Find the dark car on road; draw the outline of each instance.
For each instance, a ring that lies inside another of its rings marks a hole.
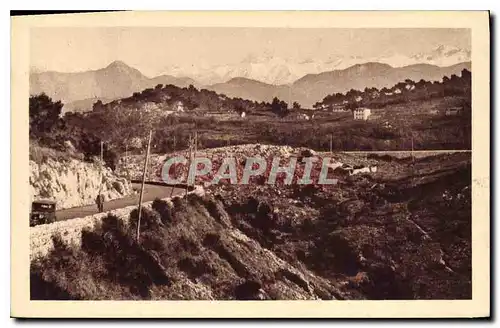
[[[30,216],[30,226],[36,226],[36,225],[52,223],[56,221],[56,202],[49,200],[38,200],[32,202],[32,206]]]

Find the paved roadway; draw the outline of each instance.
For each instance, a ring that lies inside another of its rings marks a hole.
[[[164,198],[176,195],[181,195],[186,192],[184,188],[147,184],[146,183],[143,198],[143,202],[153,201],[156,198]],[[97,205],[95,204],[85,206],[59,210],[56,213],[57,221],[61,221],[90,215],[98,213]],[[136,194],[124,198],[112,200],[104,203],[104,212],[133,205],[137,205],[139,201],[139,192]],[[132,183],[132,187],[140,192],[141,184],[137,183]]]

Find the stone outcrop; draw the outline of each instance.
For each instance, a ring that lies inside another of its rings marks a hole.
[[[300,157],[303,152],[313,156],[318,155],[315,151],[305,148],[294,148],[290,146],[283,146],[259,144],[246,144],[244,145],[238,145],[215,148],[198,150],[197,157],[206,157],[215,162],[220,161],[224,158],[229,157],[237,158],[242,160],[248,157],[252,157],[256,156],[268,159],[273,157],[286,158],[293,156]],[[117,167],[117,171],[120,175],[129,177],[132,179],[142,179],[144,160],[144,155],[133,155],[122,159]],[[146,175],[148,181],[161,181],[161,170],[164,163],[169,157],[182,156],[189,159],[189,154],[188,149],[167,154],[166,155],[152,154],[149,159],[148,169]]]
[[[46,255],[53,247],[53,236],[59,236],[63,242],[69,245],[80,247],[81,243],[82,231],[85,229],[92,229],[106,217],[109,215],[115,216],[125,223],[128,223],[132,211],[138,207],[135,205],[130,206],[106,212],[68,220],[55,222],[50,224],[44,224],[30,227],[30,256],[32,260]],[[204,190],[198,186],[187,194],[194,194],[200,196],[204,196]],[[146,211],[152,208],[152,202],[144,202],[143,207]],[[171,204],[171,198],[166,198],[162,200]]]
[[[30,161],[30,176],[31,200],[44,199],[48,199],[56,201],[57,209],[61,209],[94,204],[95,198],[100,191],[104,194],[106,201],[123,197],[132,194],[133,192],[130,182],[125,178],[118,177],[108,168],[96,163],[88,163],[73,159],[65,161],[58,161],[49,159],[41,163]]]
[[[81,234],[84,229],[91,229],[105,217],[111,214],[119,218],[125,222],[127,222],[130,214],[137,206],[131,206],[104,213],[101,213],[84,217],[35,226],[30,228],[30,256],[31,260],[45,256],[49,251],[53,249],[53,237],[57,235],[67,244],[73,246],[80,247],[81,243]],[[145,207],[151,207],[151,201],[145,205]]]

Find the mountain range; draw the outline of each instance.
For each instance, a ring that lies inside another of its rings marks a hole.
[[[464,49],[446,45],[438,45],[429,51],[406,55],[395,53],[386,53],[376,56],[329,55],[317,54],[317,56],[297,59],[293,58],[282,58],[271,52],[254,54],[249,54],[240,61],[233,63],[226,63],[219,65],[209,65],[202,62],[195,66],[191,65],[184,67],[173,65],[167,66],[163,71],[174,76],[189,76],[204,85],[210,85],[226,82],[233,78],[241,77],[275,85],[290,84],[308,74],[316,74],[336,70],[342,70],[357,64],[372,62],[387,64],[393,67],[401,67],[424,63],[444,67],[451,66],[463,62],[471,61],[471,51]]]
[[[343,93],[351,89],[362,90],[366,87],[374,87],[378,88],[391,87],[397,83],[409,79],[416,81],[423,79],[429,81],[441,81],[444,76],[459,75],[463,69],[471,70],[471,62],[465,62],[451,66],[443,67],[427,64],[418,64],[402,67],[393,67],[387,64],[375,63],[358,64],[342,70],[336,70],[315,74],[309,74],[288,85],[273,85],[244,78],[234,78],[225,83],[216,84],[209,87],[209,89],[228,96],[260,101],[270,101],[274,96],[289,102],[297,101],[304,107],[310,108],[314,103],[323,99],[326,95],[339,92]]]
[[[212,86],[213,90],[231,97],[240,96],[253,100],[270,100],[275,96],[288,102],[296,101],[304,107],[311,107],[314,103],[323,99],[326,95],[338,92],[345,92],[351,89],[362,90],[367,87],[375,87],[380,89],[384,87],[392,87],[397,83],[409,79],[415,81],[422,79],[429,81],[441,81],[444,76],[459,75],[463,69],[471,70],[471,62],[464,62],[452,66],[442,67],[426,64],[418,64],[401,67],[393,67],[387,64],[375,63],[358,64],[342,70],[336,70],[315,74],[308,74],[289,85],[273,86],[246,80],[240,78],[231,80],[225,83]]]
[[[175,77],[171,75],[163,75],[152,78],[148,78],[138,70],[119,61],[115,61],[106,67],[98,70],[74,73],[44,72],[34,72],[30,74],[30,94],[36,94],[44,92],[55,100],[61,100],[65,105],[64,111],[79,111],[90,110],[93,103],[99,99],[105,102],[130,96],[134,92],[161,84],[171,84],[181,87],[185,87],[191,84],[196,87],[209,89],[227,96],[259,101],[271,101],[273,97],[277,97],[288,102],[296,101],[304,107],[311,107],[314,103],[322,100],[326,95],[338,92],[345,92],[351,89],[357,89],[361,90],[367,87],[390,87],[399,82],[409,79],[416,81],[422,79],[430,81],[441,80],[444,76],[459,75],[464,68],[471,71],[471,62],[464,62],[444,67],[428,64],[416,64],[400,67],[394,67],[388,64],[377,62],[370,62],[353,65],[344,69],[338,69],[312,74],[307,74],[289,84],[276,85],[242,77],[231,78],[227,82],[204,85],[189,77]]]
[[[65,105],[65,110],[89,109],[88,104],[93,104],[96,100],[109,101],[130,96],[134,92],[141,91],[146,88],[153,87],[159,84],[173,84],[177,86],[184,87],[191,84],[196,85],[195,81],[186,77],[176,77],[168,75],[161,75],[153,78],[149,78],[144,75],[138,70],[129,66],[123,62],[119,61],[115,61],[106,67],[101,69],[81,72],[69,73],[53,72],[30,72],[30,95],[37,94],[44,92],[55,100],[61,100]]]

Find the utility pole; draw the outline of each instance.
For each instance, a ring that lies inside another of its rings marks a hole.
[[[104,163],[103,158],[103,142],[101,139],[100,146],[100,157],[101,163]]]
[[[149,157],[150,147],[152,136],[152,130],[150,130],[148,143],[146,156],[144,164],[143,176],[139,201],[138,214],[137,231],[137,235],[136,239],[139,244],[140,230],[141,215],[142,209],[142,203],[145,184],[147,165],[148,167],[148,161]]]
[[[330,152],[332,155],[333,151],[333,133],[331,133],[330,136]]]
[[[189,139],[188,143],[189,151],[188,172],[186,182],[185,197],[187,203],[187,198],[189,186],[189,174],[192,161],[192,136],[193,135],[189,134]]]
[[[197,131],[198,130],[195,130],[194,141],[194,158],[196,158],[197,150],[198,141],[197,136],[198,136]]]
[[[414,162],[414,145],[413,130],[411,133],[411,152],[412,162]]]
[[[127,167],[128,155],[128,143],[126,143],[125,146],[125,153],[124,164],[123,162],[124,167]],[[131,169],[127,168],[127,177],[129,181],[130,179],[130,170]]]
[[[413,132],[412,130],[411,139],[411,156],[412,160],[411,167],[411,184],[412,188],[415,187],[415,166],[414,147],[414,143]]]

